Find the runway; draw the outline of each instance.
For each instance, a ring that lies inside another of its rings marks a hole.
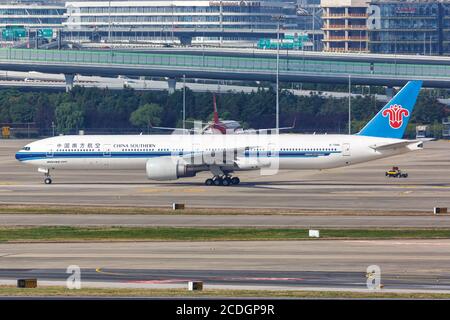
[[[450,143],[442,141],[426,143],[424,150],[390,158],[344,168],[319,171],[282,171],[276,176],[261,176],[258,171],[239,174],[243,184],[238,186],[228,187],[205,187],[202,182],[209,176],[207,172],[196,177],[167,183],[155,183],[147,180],[144,167],[141,171],[56,171],[52,174],[54,182],[51,186],[43,185],[41,176],[36,169],[17,162],[14,158],[14,153],[29,141],[19,140],[1,140],[0,145],[0,203],[33,204],[54,204],[168,207],[174,202],[181,202],[192,208],[198,207],[215,208],[246,208],[360,210],[431,212],[434,206],[450,207]],[[408,179],[389,179],[384,176],[384,172],[395,164],[410,174]]]
[[[374,216],[366,215],[362,216],[324,215],[305,216],[299,215],[194,215],[170,215],[102,214],[0,214],[0,226],[80,226],[84,227],[93,226],[104,227],[113,226],[136,227],[272,227],[295,228],[335,228],[344,229],[385,228],[389,229],[398,228],[418,228],[441,229],[450,229],[450,215],[442,216],[429,215],[417,216]]]
[[[392,240],[350,241],[340,240],[338,241],[259,241],[178,242],[94,243],[48,243],[0,244],[0,280],[17,279],[17,277],[37,277],[39,281],[65,281],[68,276],[65,272],[68,265],[79,265],[82,269],[82,281],[90,282],[109,283],[114,287],[176,287],[185,286],[188,280],[202,280],[207,286],[241,288],[294,289],[311,288],[366,289],[366,268],[370,265],[380,265],[382,282],[388,290],[450,290],[450,240]]]

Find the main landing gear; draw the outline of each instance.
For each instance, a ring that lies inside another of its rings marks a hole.
[[[214,176],[211,180],[211,178],[205,180],[205,185],[210,186],[214,185],[215,186],[224,186],[237,185],[240,183],[240,179],[237,177],[233,177],[226,175],[224,176]]]

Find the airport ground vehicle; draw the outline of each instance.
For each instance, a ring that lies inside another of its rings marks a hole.
[[[385,172],[385,176],[387,177],[402,178],[406,178],[408,177],[408,173],[404,173],[398,168],[400,167],[395,166],[393,168],[388,171]]]

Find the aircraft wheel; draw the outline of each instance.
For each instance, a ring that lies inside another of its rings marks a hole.
[[[231,179],[231,183],[234,185],[238,185],[240,183],[240,179],[238,177],[234,177]]]
[[[232,184],[231,179],[228,177],[224,178],[222,181],[222,185],[224,186],[228,186]]]
[[[222,181],[223,182],[221,178],[215,178],[213,181],[213,182],[215,186],[219,186],[222,185]]]
[[[214,184],[212,183],[214,183],[212,179],[208,178],[210,179],[206,179],[205,181],[205,185],[210,186]]]
[[[45,178],[44,181],[45,184],[51,184],[52,183],[52,179],[50,178]]]

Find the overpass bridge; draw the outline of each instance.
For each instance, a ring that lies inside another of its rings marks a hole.
[[[233,80],[275,81],[276,73],[276,56],[272,54],[268,55],[246,54],[208,54],[177,51],[172,53],[165,52],[138,53],[114,51],[76,51],[0,48],[0,70],[17,71],[34,71],[48,73],[65,73],[68,86],[73,85],[73,75],[114,76],[120,75],[162,77],[169,78],[169,89],[175,89],[175,79],[183,77],[193,78]],[[282,52],[280,59],[280,82],[348,83],[350,76],[352,84],[392,86],[400,86],[412,79],[424,80],[424,87],[450,88],[450,62],[449,58],[435,59],[410,58],[366,57],[361,56],[356,60],[351,56],[337,58],[333,55],[301,54]]]

